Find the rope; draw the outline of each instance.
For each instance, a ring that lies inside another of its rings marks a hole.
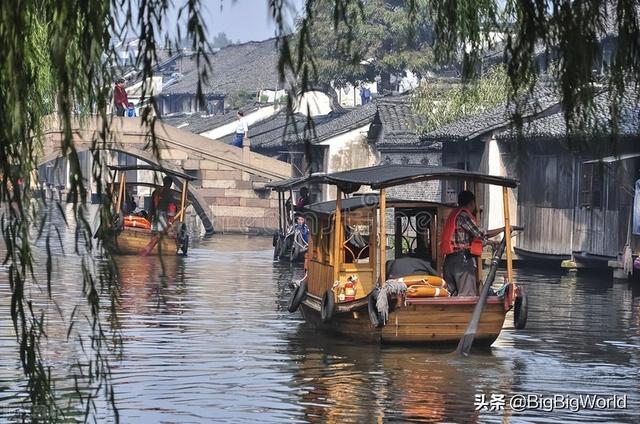
[[[376,308],[380,315],[383,324],[387,323],[389,312],[389,306],[388,297],[394,295],[405,295],[407,290],[407,285],[403,282],[399,280],[395,279],[391,279],[386,281],[384,285],[381,288],[376,301]]]
[[[292,279],[291,285],[295,288],[295,287],[299,287],[301,283],[307,279],[308,273],[305,269],[305,273],[304,276],[300,279]]]

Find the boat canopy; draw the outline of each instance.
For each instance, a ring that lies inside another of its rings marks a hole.
[[[367,207],[378,207],[380,198],[378,193],[366,193],[341,200],[341,211],[355,210]],[[386,207],[391,208],[414,207],[433,207],[442,206],[449,207],[451,206],[433,202],[387,198],[386,201]],[[336,200],[323,202],[315,203],[307,206],[302,209],[302,213],[309,212],[321,215],[330,215],[336,212]]]
[[[110,165],[108,168],[117,171],[126,171],[139,170],[152,171],[164,173],[173,176],[189,181],[193,181],[197,179],[197,178],[181,172],[165,168],[157,165],[152,165],[148,164],[146,165]]]
[[[305,176],[301,177],[296,177],[288,179],[278,181],[274,181],[270,182],[265,185],[266,188],[272,189],[277,192],[285,192],[290,190],[298,186],[303,185],[309,180],[309,177]]]
[[[400,185],[432,180],[442,180],[449,179],[464,180],[512,188],[517,187],[518,181],[514,179],[441,166],[411,165],[390,164],[356,169],[309,177],[310,182],[318,182],[338,186],[343,192],[350,193],[357,191],[362,186],[368,186],[374,189],[380,189]]]

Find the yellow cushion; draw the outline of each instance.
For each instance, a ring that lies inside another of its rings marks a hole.
[[[446,287],[446,283],[441,277],[432,275],[411,275],[400,278],[399,280],[404,282],[408,287],[419,284],[422,285],[429,285],[435,287]]]
[[[407,297],[447,297],[450,295],[446,288],[436,287],[429,285],[413,285],[407,288]]]

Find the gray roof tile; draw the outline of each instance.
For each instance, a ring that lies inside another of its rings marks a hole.
[[[208,54],[211,66],[208,76],[208,83],[203,86],[203,94],[227,94],[242,92],[252,93],[262,89],[274,89],[278,87],[282,88],[279,77],[277,67],[279,53],[277,48],[275,38],[263,41],[251,42],[229,46],[215,53]],[[182,76],[180,80],[163,91],[162,95],[181,94],[195,94],[198,78],[196,59],[195,54],[185,56],[180,65]],[[204,68],[204,62],[200,66]]]
[[[510,125],[512,117],[515,112],[515,105],[510,103],[506,103],[487,111],[466,117],[452,123],[448,124],[426,134],[424,138],[431,141],[442,141],[469,140],[491,131]],[[524,110],[522,111],[523,117],[533,116],[558,104],[559,98],[555,93],[553,87],[547,84],[540,84],[535,90]]]
[[[232,110],[224,114],[210,115],[202,112],[188,113],[169,114],[161,117],[162,122],[167,124],[196,134],[200,134],[228,123],[233,122],[236,118],[236,114],[237,110]],[[248,104],[239,109],[247,114],[257,110],[261,107],[273,107],[265,104]]]

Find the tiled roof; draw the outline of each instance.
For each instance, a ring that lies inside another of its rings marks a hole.
[[[319,143],[333,137],[362,127],[366,125],[371,124],[377,111],[375,102],[373,102],[344,112],[336,115],[334,119],[331,119],[320,125],[316,125],[315,132],[315,137],[311,138],[313,143]]]
[[[217,52],[208,55],[211,67],[208,77],[208,83],[203,86],[203,94],[227,94],[242,92],[252,93],[262,89],[274,89],[278,87],[282,88],[279,78],[277,67],[279,53],[274,38],[259,42],[251,42],[229,46]],[[177,82],[164,90],[162,95],[179,94],[195,94],[198,78],[196,59],[195,55],[189,55],[182,60],[181,65],[182,78]],[[201,62],[202,67],[206,66]]]
[[[236,114],[237,110],[233,110],[224,114],[210,115],[202,112],[188,113],[184,113],[165,115],[161,117],[162,122],[167,124],[196,134],[200,134],[226,124],[232,122],[236,119]],[[248,104],[241,108],[245,115],[257,110],[265,105]]]
[[[482,113],[476,114],[459,120],[439,128],[426,134],[423,138],[428,141],[462,141],[472,139],[494,130],[502,128],[510,125],[515,109],[515,105],[508,103],[499,106]],[[551,85],[542,84],[537,87],[525,108],[522,112],[523,117],[533,116],[559,104],[559,99]]]
[[[525,138],[564,138],[568,136],[564,114],[560,108],[554,114],[538,117],[523,124],[520,135]],[[607,137],[612,134],[611,100],[609,96],[609,91],[604,91],[596,96],[594,100],[594,114],[588,133],[587,138]],[[640,135],[640,107],[633,94],[628,92],[620,102],[620,116],[616,136],[635,136]],[[511,126],[497,133],[495,138],[502,139],[515,138],[519,136],[518,131]],[[576,137],[583,137],[577,129],[571,136]]]
[[[375,105],[371,103],[355,109],[334,111],[326,115],[312,117],[311,124],[306,115],[296,114],[287,116],[286,112],[282,111],[263,121],[249,126],[249,136],[253,150],[260,151],[278,149],[302,144],[307,140],[315,144],[364,126],[371,123],[376,112]],[[228,143],[232,143],[233,135],[230,135],[223,140]]]
[[[423,144],[423,140],[420,134],[420,128],[426,123],[422,116],[415,112],[411,104],[411,98],[407,95],[384,97],[376,100],[378,116],[377,119],[382,126],[384,137],[378,140],[376,148],[417,146]]]
[[[304,143],[305,138],[312,138],[311,125],[315,126],[316,129],[329,121],[337,119],[340,115],[340,113],[333,112],[327,115],[317,116],[313,117],[310,124],[308,117],[303,114],[299,114],[287,115],[286,111],[282,111],[269,118],[256,124],[249,126],[249,136],[253,150],[260,151],[279,149],[289,146]],[[230,135],[223,140],[228,143],[232,143],[233,135]]]

